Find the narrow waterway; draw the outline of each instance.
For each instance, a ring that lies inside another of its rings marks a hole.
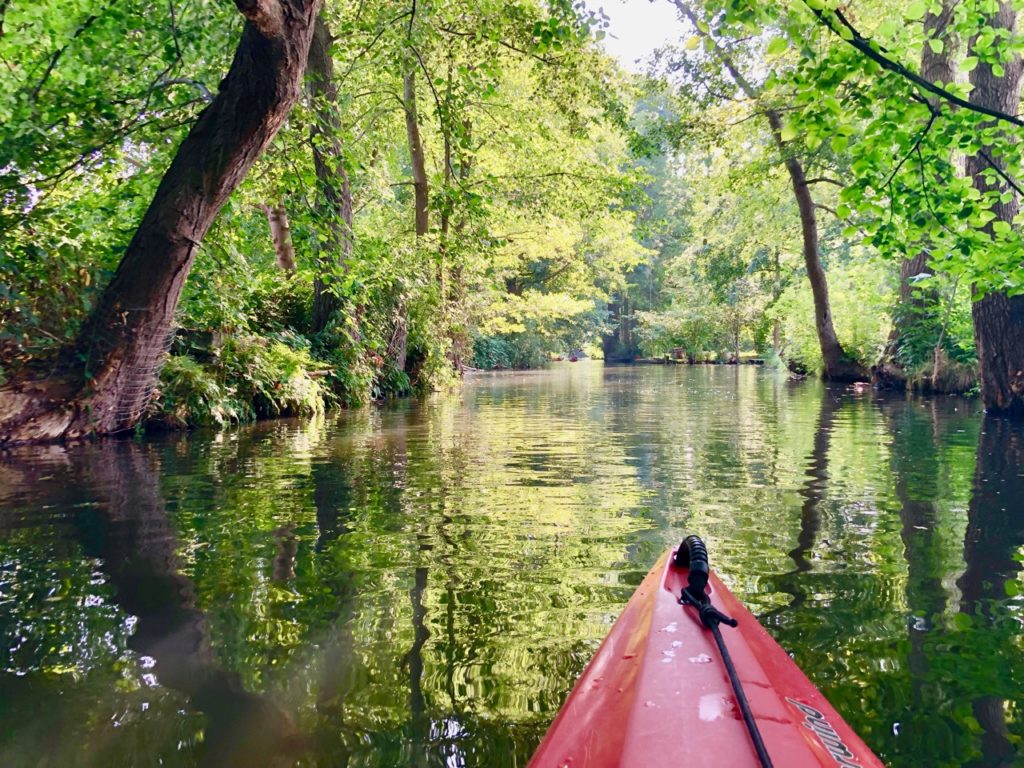
[[[717,571],[875,750],[892,766],[1010,766],[1024,761],[1024,630],[1020,564],[1024,551],[1024,431],[986,418],[971,400],[910,398],[796,382],[750,367],[613,367],[566,363],[544,372],[477,376],[458,395],[339,414],[322,421],[281,421],[232,431],[106,441],[71,449],[35,446],[0,455],[0,766],[524,766],[569,689],[641,578],[663,549],[693,531],[705,536]]]

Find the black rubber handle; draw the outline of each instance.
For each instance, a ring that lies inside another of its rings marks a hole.
[[[684,539],[677,551],[675,558],[675,564],[680,568],[689,568],[688,587],[692,594],[698,597],[704,595],[710,572],[708,553],[704,543],[697,535],[690,535]]]

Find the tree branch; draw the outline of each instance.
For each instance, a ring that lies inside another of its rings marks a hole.
[[[898,75],[921,88],[956,106],[1003,121],[1024,127],[1024,119],[968,101],[930,82],[884,54],[884,49],[861,34],[849,21],[840,10],[829,11],[849,33],[851,37],[844,37],[824,10],[815,9],[808,4],[812,13],[831,31],[884,69]],[[674,1],[679,5],[679,0]]]
[[[979,150],[978,154],[982,157],[991,168],[1019,195],[1024,196],[1024,190],[1001,168],[994,161],[987,152],[983,150]]]
[[[235,0],[235,5],[245,18],[266,38],[273,38],[280,37],[284,30],[284,13],[279,0]]]
[[[348,67],[338,80],[343,83],[353,71],[360,59],[372,49],[385,33],[390,25],[395,23],[415,13],[414,9],[401,13],[383,25],[376,33],[369,43],[360,50],[352,59]]]
[[[929,119],[925,127],[917,137],[909,152],[899,161],[888,177],[883,186],[889,186],[892,182],[899,171],[910,157],[918,150],[926,136],[932,128],[939,113],[937,109],[932,109],[930,113]]]
[[[68,42],[63,46],[53,53],[45,70],[40,80],[34,88],[31,94],[32,101],[37,100],[42,89],[62,56],[71,44],[95,22],[98,20],[99,16],[109,8],[109,4],[103,10],[96,14],[91,15],[77,28]]]
[[[711,42],[716,56],[729,73],[733,80],[743,93],[751,100],[757,100],[759,95],[757,90],[743,75],[734,64],[731,57],[724,51],[719,43],[702,29],[699,21],[689,5],[683,0],[671,0],[678,11],[694,26],[701,37]]]
[[[822,176],[823,177],[817,177],[805,180],[804,185],[812,185],[818,183],[827,183],[835,185],[835,186],[844,187],[844,183],[836,179]]]
[[[515,45],[507,41],[500,39],[495,39],[490,42],[494,42],[508,49],[529,57],[545,64],[554,65],[558,65],[561,63],[558,58],[546,57]],[[437,27],[446,34],[458,37],[476,37],[478,32],[464,31],[446,26]]]

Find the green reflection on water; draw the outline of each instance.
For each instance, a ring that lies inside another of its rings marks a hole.
[[[522,766],[632,590],[663,549],[691,529],[706,536],[718,571],[876,751],[893,766],[1012,765],[1016,759],[1024,685],[1018,555],[1024,542],[1024,439],[1019,428],[985,420],[965,401],[909,399],[787,381],[751,368],[660,367],[622,368],[567,364],[548,372],[484,376],[470,382],[460,396],[347,413],[325,421],[270,423],[234,432],[20,450],[0,462],[0,765],[175,765]]]

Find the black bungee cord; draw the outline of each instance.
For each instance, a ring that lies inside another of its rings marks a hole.
[[[746,726],[754,746],[762,768],[773,768],[772,762],[751,710],[739,677],[721,633],[720,623],[736,628],[738,621],[722,613],[712,605],[705,588],[709,577],[709,561],[706,547],[699,537],[691,535],[683,541],[676,553],[675,562],[677,566],[689,569],[688,586],[683,588],[679,602],[697,609],[701,623],[711,630],[724,663]]]

